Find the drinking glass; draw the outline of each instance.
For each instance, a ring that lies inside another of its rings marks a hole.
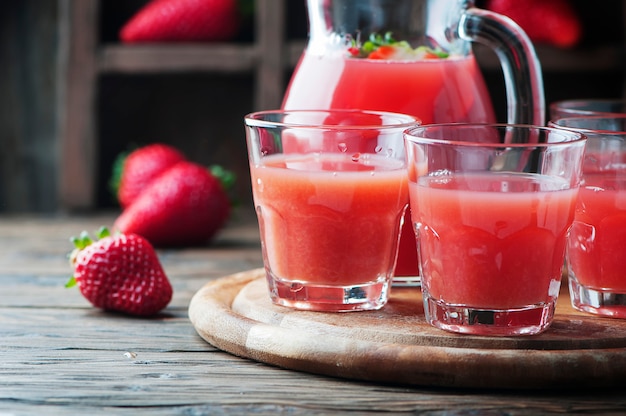
[[[572,129],[588,136],[586,153],[583,164],[583,181],[580,188],[574,221],[569,238],[567,260],[569,289],[573,307],[579,310],[603,316],[626,318],[626,256],[624,252],[626,245],[626,114],[619,116],[593,116],[558,119],[551,122],[551,126]]]
[[[601,115],[609,116],[614,115],[626,114],[626,100],[616,99],[571,99],[558,101],[551,103],[549,107],[550,115],[550,120],[575,117]]]
[[[575,202],[581,174],[581,166],[585,143],[585,136],[576,132],[526,125],[494,124],[462,124],[422,125],[408,130],[405,135],[407,150],[411,213],[416,231],[425,316],[430,325],[449,331],[469,334],[502,336],[536,334],[546,330],[552,322],[561,281],[567,234],[573,220]]]
[[[408,204],[408,186],[402,133],[407,128],[419,124],[416,118],[406,115],[380,112],[349,110],[276,111],[253,112],[245,117],[253,196],[260,229],[264,264],[271,299],[276,304],[301,309],[323,311],[351,311],[379,309],[387,303],[391,281],[396,261],[403,216]]]

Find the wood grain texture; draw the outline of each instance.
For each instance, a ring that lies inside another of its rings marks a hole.
[[[55,132],[57,128],[57,97],[60,89],[56,82],[59,32],[56,22],[58,6],[56,1],[41,2],[34,0],[25,0],[18,2],[2,2],[0,8],[0,100],[0,212],[21,212],[27,210],[34,212],[50,211],[56,208],[57,168],[57,142]]]
[[[189,43],[172,44],[130,45],[118,43],[101,43],[99,37],[102,0],[59,0],[59,97],[57,109],[59,121],[57,152],[60,160],[51,165],[58,168],[59,181],[58,192],[58,208],[73,211],[97,208],[97,173],[95,168],[100,161],[98,127],[99,118],[98,110],[101,98],[99,83],[104,74],[124,74],[128,75],[151,74],[188,74],[194,72],[212,74],[249,74],[254,77],[254,90],[250,93],[253,100],[253,110],[259,110],[279,107],[285,90],[285,74],[296,64],[288,61],[286,48],[293,43],[286,41],[285,0],[255,0],[256,13],[254,17],[255,35],[252,43],[232,42],[199,44]],[[25,185],[10,188],[22,195]],[[222,119],[214,119],[213,123],[220,123]],[[13,166],[29,165],[12,163]],[[45,188],[54,190],[53,185]],[[48,176],[40,176],[43,181]]]
[[[60,91],[58,103],[59,125],[57,150],[59,157],[58,163],[59,175],[58,198],[60,207],[66,209],[85,209],[92,208],[95,197],[95,169],[97,160],[96,113],[98,93],[96,83],[98,79],[96,53],[99,3],[95,0],[59,0],[60,19],[59,58],[60,73],[58,82]]]
[[[263,269],[257,269],[228,276],[205,285],[192,299],[189,312],[191,320],[199,334],[211,344],[237,355],[286,368],[353,379],[427,386],[476,388],[539,389],[554,387],[597,387],[614,385],[626,376],[626,322],[589,316],[576,312],[570,307],[567,292],[561,294],[560,308],[550,329],[541,335],[524,337],[484,337],[452,334],[432,327],[424,320],[421,296],[418,288],[393,288],[389,303],[379,311],[340,314],[299,311],[273,305],[269,299]]]
[[[99,215],[39,217],[0,217],[0,414],[15,415],[234,415],[371,415],[375,414],[438,415],[503,415],[622,414],[626,407],[623,383],[609,389],[575,389],[531,391],[437,388],[401,385],[345,379],[289,370],[236,356],[213,347],[198,335],[187,314],[191,298],[207,284],[220,278],[262,266],[256,221],[238,213],[213,243],[202,247],[157,251],[174,287],[174,299],[162,314],[149,320],[102,312],[92,307],[75,291],[63,288],[70,272],[66,256],[70,246],[68,238],[84,229],[93,230],[112,223],[115,217],[113,213]]]

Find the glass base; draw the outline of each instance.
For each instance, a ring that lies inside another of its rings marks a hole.
[[[433,326],[447,331],[465,334],[500,336],[533,335],[545,331],[550,325],[554,317],[556,300],[543,304],[507,310],[503,309],[481,309],[458,305],[452,305],[436,300],[424,292],[424,306],[426,320]]]
[[[626,318],[626,293],[622,293],[609,291],[591,289],[586,287],[578,282],[574,276],[569,275],[569,288],[572,306],[576,309],[585,312],[608,317],[621,318]]]
[[[276,277],[270,272],[266,270],[266,274],[271,300],[276,304],[301,310],[335,312],[341,312],[377,310],[383,307],[388,300],[390,285],[390,279],[382,278],[376,281],[363,284],[344,286],[336,286],[287,281]]]

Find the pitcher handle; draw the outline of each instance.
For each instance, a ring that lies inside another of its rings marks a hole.
[[[464,12],[459,23],[459,36],[463,39],[483,44],[493,49],[499,59],[504,75],[508,110],[507,115],[507,122],[514,124],[531,124],[539,126],[543,126],[545,122],[545,102],[541,67],[533,45],[527,35],[514,21],[507,17],[490,11],[471,7]]]

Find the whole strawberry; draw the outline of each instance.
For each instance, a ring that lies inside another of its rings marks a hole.
[[[516,22],[526,33],[531,40],[538,43],[544,43],[563,48],[570,48],[574,46],[580,41],[582,34],[582,24],[569,0],[487,0],[486,8],[500,14],[507,16]]]
[[[187,160],[178,163],[153,180],[134,202],[115,220],[114,228],[124,233],[133,233],[141,235],[157,246],[186,246],[204,243],[211,239],[224,224],[230,215],[231,205],[229,198],[221,181],[205,167]]]
[[[111,185],[113,191],[116,195],[119,203],[122,208],[129,206],[148,185],[152,180],[177,163],[186,159],[184,155],[179,151],[173,147],[165,144],[155,143],[140,148],[121,158],[115,163],[120,165],[115,167]]]
[[[152,0],[136,13],[123,27],[120,32],[120,39],[124,42],[195,41],[223,41],[231,39],[237,34],[241,21],[237,0]]]
[[[66,286],[70,287],[77,284],[84,297],[97,308],[141,316],[153,315],[165,308],[171,300],[173,291],[169,281],[152,246],[141,236],[130,234],[119,234],[111,236],[105,227],[98,232],[97,241],[92,241],[85,231],[80,237],[72,239],[76,247],[71,256],[71,262],[74,268],[74,274]]]

